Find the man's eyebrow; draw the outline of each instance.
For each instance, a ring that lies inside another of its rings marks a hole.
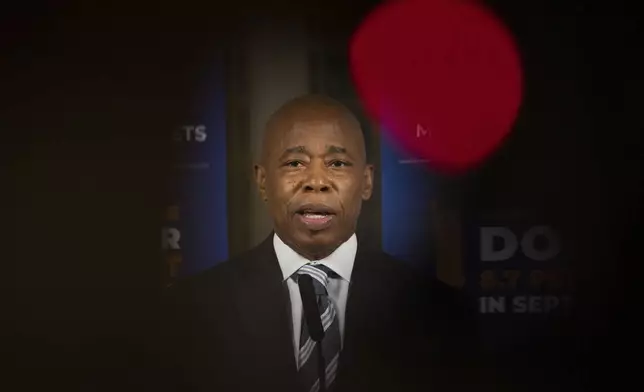
[[[306,154],[307,152],[306,148],[303,146],[294,146],[296,147],[291,147],[286,149],[283,155],[295,153],[301,153]]]
[[[303,146],[293,146],[295,147],[290,147],[284,150],[282,154],[279,156],[278,160],[282,160],[286,158],[288,155],[293,154],[308,154],[306,148]]]
[[[327,147],[327,153],[334,154],[346,154],[347,152],[346,148],[341,147],[332,145]]]
[[[286,149],[282,155],[283,156],[290,154],[298,153],[305,154],[309,154],[307,149],[303,146],[295,146]],[[327,146],[327,154],[346,154],[347,152],[346,148],[333,145]]]

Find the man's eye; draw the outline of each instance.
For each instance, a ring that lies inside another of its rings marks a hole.
[[[331,162],[330,166],[331,165],[333,167],[339,167],[350,166],[350,164],[348,162],[336,160],[336,161]]]
[[[285,163],[285,166],[292,167],[299,167],[299,165],[303,164],[300,161],[290,161]]]

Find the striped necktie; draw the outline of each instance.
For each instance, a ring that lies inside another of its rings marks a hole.
[[[306,264],[297,271],[298,275],[305,274],[311,276],[317,298],[318,308],[325,333],[321,343],[323,359],[326,371],[325,383],[327,392],[332,386],[336,376],[341,345],[339,325],[334,304],[330,299],[327,292],[327,285],[330,278],[337,276],[331,269],[323,265]],[[298,373],[305,392],[320,392],[319,366],[316,343],[310,338],[305,320],[303,319],[301,332],[298,365]]]

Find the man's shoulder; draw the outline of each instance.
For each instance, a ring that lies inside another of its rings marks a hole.
[[[450,293],[460,292],[459,289],[449,285],[438,279],[425,268],[420,267],[383,251],[382,250],[372,251],[373,259],[378,260],[382,268],[386,269],[398,279],[404,280],[405,282],[414,286],[420,285],[430,289]]]
[[[477,320],[476,315],[477,311],[475,302],[464,289],[447,284],[426,270],[382,252],[381,260],[389,265],[391,269],[395,271],[396,279],[402,282],[405,299],[404,304],[414,310],[416,315],[416,321],[436,332],[440,332],[441,336],[456,336],[463,341],[457,344],[464,344],[475,338]]]
[[[217,294],[233,288],[240,277],[249,261],[257,257],[258,247],[255,247],[240,254],[219,262],[215,265],[200,272],[176,279],[167,289],[168,295],[176,296],[179,295],[203,295],[207,293]]]
[[[437,278],[434,274],[430,273],[427,268],[422,268],[382,251],[378,251],[377,259],[380,260],[381,265],[389,271],[395,279],[402,283],[406,288],[407,292],[412,293],[413,297],[419,302],[435,307],[451,309],[461,309],[466,310],[471,306],[464,289],[450,285]]]

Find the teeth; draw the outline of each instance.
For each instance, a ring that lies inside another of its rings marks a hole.
[[[312,219],[323,219],[327,216],[323,214],[318,214],[306,213],[303,215],[307,218]]]

